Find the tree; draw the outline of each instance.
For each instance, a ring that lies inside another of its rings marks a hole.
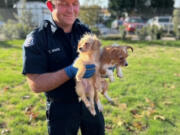
[[[88,26],[93,27],[97,22],[98,24],[99,18],[100,20],[101,8],[99,6],[95,5],[93,6],[83,7],[85,6],[81,7],[81,8],[80,12],[79,17],[84,23],[90,25]]]
[[[145,6],[145,4],[146,0],[110,0],[109,3],[109,9],[113,16],[119,16],[123,13],[121,12],[127,12],[129,13],[133,11],[134,10],[138,10]]]
[[[142,12],[142,14],[144,10],[148,8],[148,10],[152,9],[156,9],[160,8],[164,9],[173,8],[174,0],[109,0],[109,10],[113,16],[119,16],[124,12],[130,13],[135,11],[136,12]]]
[[[151,7],[154,8],[172,8],[174,4],[174,0],[151,0]]]
[[[0,5],[0,7],[6,8],[10,8],[11,7],[12,8],[15,3],[19,1],[20,0],[1,0]]]

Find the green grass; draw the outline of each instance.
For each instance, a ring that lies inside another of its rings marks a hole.
[[[123,45],[130,45],[134,48],[134,52],[129,51],[129,55],[128,60],[129,66],[123,69],[124,76],[122,79],[116,78],[116,81],[110,84],[109,94],[115,102],[115,105],[110,105],[102,95],[101,100],[104,107],[104,114],[106,125],[106,135],[180,135],[180,58],[180,41],[146,41],[142,42],[138,41],[130,41],[104,40],[102,45],[107,45],[115,43]],[[45,112],[45,99],[44,94],[35,94],[29,89],[24,76],[21,75],[22,67],[22,51],[21,46],[24,40],[15,40],[9,41],[0,42],[0,118],[0,133],[4,132],[4,135],[47,135]],[[27,107],[32,107],[32,113],[38,116],[30,119],[30,116],[26,112]],[[5,132],[6,128],[8,132]]]

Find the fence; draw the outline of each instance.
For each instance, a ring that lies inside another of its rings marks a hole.
[[[35,25],[39,25],[43,20],[48,19],[49,19],[51,15],[47,8],[20,8],[16,9],[12,8],[0,8],[0,21],[5,22],[9,19],[16,20],[16,16],[15,18],[16,15],[20,17],[24,16],[23,15],[23,13],[30,13],[32,17],[32,21],[34,24]]]
[[[9,19],[13,19],[14,21],[15,17],[14,14],[18,13],[16,11],[16,9],[10,8],[0,8],[0,21],[5,22]]]
[[[40,24],[42,20],[47,19],[49,19],[50,15],[50,13],[47,8],[20,8],[16,9],[12,8],[0,8],[0,21],[6,22],[9,19],[15,19],[15,14],[19,15],[19,17],[22,13],[22,12],[26,11],[32,13],[33,18],[32,19],[35,24],[36,22],[36,25],[38,25]],[[131,11],[129,14],[129,16],[141,16],[147,18],[147,19],[153,17],[153,16],[168,15],[172,15],[173,9],[174,8],[169,8],[171,9],[141,9],[141,11]],[[81,11],[87,10],[88,9],[81,8]],[[102,19],[98,19],[96,20],[100,20]],[[103,16],[98,16],[101,17]],[[93,9],[92,11],[94,11]],[[103,12],[102,13],[103,15]]]

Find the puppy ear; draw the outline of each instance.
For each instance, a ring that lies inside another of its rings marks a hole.
[[[126,46],[126,49],[131,49],[132,53],[133,52],[133,48],[130,46]]]
[[[113,48],[113,50],[111,52],[111,57],[114,59],[118,58],[119,54],[117,48]]]
[[[96,41],[98,48],[101,47],[102,44],[101,43],[99,40]]]
[[[95,40],[92,47],[93,50],[99,49],[101,45],[101,42],[97,40]]]

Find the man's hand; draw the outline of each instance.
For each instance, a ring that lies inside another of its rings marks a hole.
[[[93,76],[95,72],[95,65],[93,64],[88,64],[90,65],[86,65],[86,71],[83,77],[84,78],[89,78]],[[64,69],[69,78],[74,78],[76,76],[78,69],[74,67],[72,66],[74,65],[71,65],[65,68]]]

